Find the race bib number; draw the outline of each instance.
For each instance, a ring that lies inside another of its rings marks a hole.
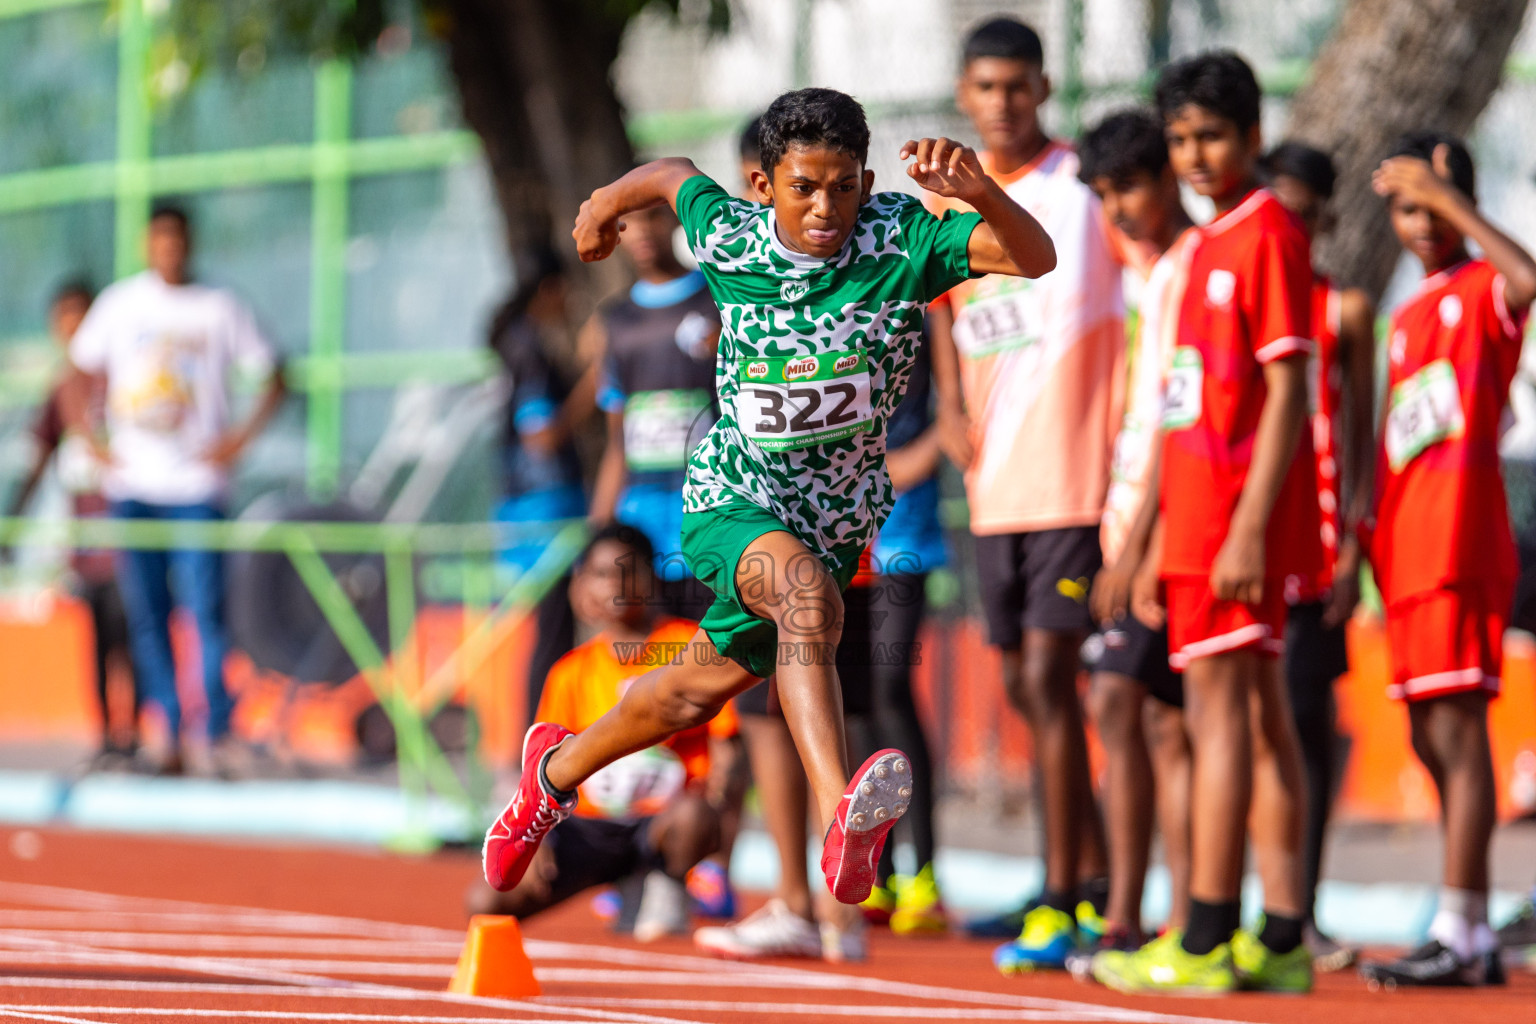
[[[1431,362],[1392,388],[1385,434],[1385,446],[1390,468],[1395,472],[1399,471],[1427,448],[1444,439],[1463,436],[1465,421],[1455,369],[1447,358]]]
[[[954,337],[958,351],[967,358],[978,358],[1012,349],[1023,348],[1041,341],[1038,324],[1032,323],[1028,310],[1033,306],[1026,301],[1032,282],[1022,278],[1006,278],[1002,284],[984,294],[974,294],[964,306],[955,326]]]
[[[581,795],[606,818],[630,818],[650,816],[660,812],[684,787],[686,780],[686,767],[670,748],[658,745],[624,757],[601,769],[580,785]]]
[[[869,430],[872,425],[871,385],[866,356],[860,351],[789,358],[741,359],[738,364],[739,393],[737,400],[738,420],[743,433],[762,449],[773,451],[791,450],[844,439]]]
[[[1161,424],[1164,429],[1173,430],[1187,428],[1199,420],[1202,409],[1203,381],[1203,358],[1199,350],[1188,346],[1183,346],[1176,349],[1167,375]]]
[[[701,389],[676,389],[639,392],[629,397],[624,407],[625,462],[632,471],[666,471],[683,469],[688,457],[695,426],[710,407],[711,394]]]

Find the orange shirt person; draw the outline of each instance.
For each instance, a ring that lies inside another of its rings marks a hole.
[[[724,780],[713,768],[724,760],[711,758],[711,746],[736,734],[735,710],[728,703],[715,719],[610,764],[579,786],[576,817],[547,840],[517,887],[502,894],[477,881],[469,896],[470,911],[527,917],[593,887],[637,879],[641,895],[633,918],[633,933],[641,942],[688,930],[686,873],[719,846]],[[646,536],[633,526],[614,522],[596,533],[572,572],[571,599],[577,620],[599,632],[555,663],[548,673],[539,708],[539,719],[575,730],[586,728],[618,704],[631,681],[650,669],[678,658],[698,630],[695,622],[661,617],[655,599],[654,552]]]
[[[1383,597],[1392,657],[1392,694],[1407,703],[1413,747],[1434,781],[1441,801],[1445,849],[1439,905],[1425,944],[1397,961],[1366,963],[1360,972],[1372,986],[1501,984],[1498,939],[1488,925],[1489,845],[1497,811],[1487,724],[1488,703],[1500,692],[1503,637],[1519,568],[1500,467],[1498,440],[1531,303],[1536,297],[1536,260],[1485,219],[1475,205],[1475,171],[1465,144],[1447,135],[1421,131],[1401,138],[1373,178],[1374,190],[1387,198],[1392,225],[1403,247],[1422,262],[1426,275],[1417,292],[1394,313],[1389,334],[1386,406],[1379,448],[1377,519],[1368,550]],[[1483,252],[1482,259],[1469,255],[1468,238]]]

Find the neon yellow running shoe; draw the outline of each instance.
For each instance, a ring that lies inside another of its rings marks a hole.
[[[864,919],[867,923],[878,926],[889,923],[897,904],[897,897],[894,887],[896,879],[893,875],[890,887],[878,884],[873,886],[868,897],[859,905]]]
[[[1241,988],[1246,990],[1293,994],[1307,994],[1313,988],[1313,973],[1311,956],[1304,944],[1284,954],[1276,953],[1263,944],[1255,934],[1245,930],[1238,930],[1231,942],[1232,958]]]
[[[933,864],[924,865],[915,876],[893,876],[892,888],[895,892],[895,907],[890,916],[890,928],[894,934],[902,936],[918,934],[941,934],[947,930],[948,924],[935,878]]]
[[[1230,944],[1222,943],[1206,955],[1193,955],[1182,948],[1182,932],[1170,931],[1134,952],[1104,950],[1095,956],[1092,966],[1093,977],[1107,987],[1126,993],[1156,993],[1186,995],[1219,995],[1235,991],[1238,986]]]
[[[1025,917],[1020,938],[995,948],[993,955],[994,965],[1005,975],[1024,973],[1038,969],[1065,969],[1066,956],[1079,947],[1076,921],[1072,915],[1046,905],[1035,906]]]
[[[1092,903],[1087,900],[1081,900],[1075,908],[1075,916],[1080,939],[1084,945],[1090,945],[1096,943],[1107,933],[1107,922],[1095,909]]]

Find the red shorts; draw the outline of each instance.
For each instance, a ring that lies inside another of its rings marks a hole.
[[[1287,610],[1284,588],[1278,581],[1267,581],[1262,602],[1256,605],[1218,599],[1211,591],[1208,577],[1200,576],[1175,576],[1163,580],[1168,615],[1169,665],[1180,672],[1194,659],[1255,647],[1265,656],[1278,657],[1284,652],[1284,635]]]
[[[1513,594],[1507,584],[1439,589],[1401,600],[1385,608],[1393,677],[1388,689],[1390,697],[1411,702],[1465,692],[1485,691],[1496,696],[1500,689],[1503,635]]]

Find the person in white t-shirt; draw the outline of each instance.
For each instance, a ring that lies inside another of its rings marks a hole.
[[[220,520],[230,469],[273,414],[286,391],[281,367],[248,307],[227,291],[192,282],[187,275],[191,236],[187,215],[176,207],[160,207],[152,214],[147,234],[147,270],[109,286],[93,306],[69,346],[74,373],[89,378],[106,393],[105,433],[77,408],[65,411],[104,464],[102,487],[115,517],[126,519]],[[208,710],[206,733],[215,768],[226,769],[235,759],[228,733],[232,703],[223,685],[225,639],[222,555],[214,550],[146,550],[121,551],[116,569],[128,618],[135,673],[144,698],[165,713],[172,739],[167,750],[145,752],[152,770],[180,771],[181,718],[168,624],[173,607],[184,608],[195,620]],[[253,411],[238,423],[231,412],[234,372],[266,382]]]

